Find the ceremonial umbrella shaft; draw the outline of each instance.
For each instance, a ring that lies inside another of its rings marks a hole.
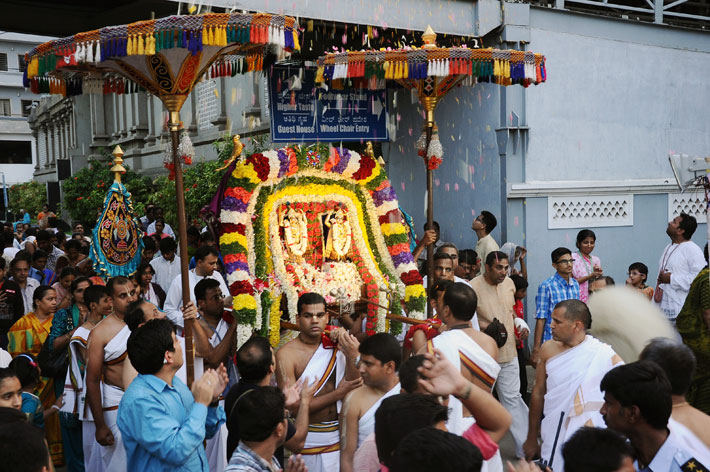
[[[424,162],[426,167],[427,184],[427,227],[430,231],[434,229],[433,222],[433,172],[429,166],[428,158],[425,154]],[[427,271],[428,287],[431,287],[434,282],[434,243],[427,245]],[[426,131],[426,143],[425,152],[428,152],[432,137],[433,127],[433,122],[427,122]],[[433,315],[431,303],[427,303],[427,318],[432,318]]]
[[[175,176],[177,210],[178,232],[182,290],[182,303],[184,308],[190,301],[189,264],[187,246],[187,236],[186,232],[187,226],[185,207],[183,176],[180,160],[178,153],[179,139],[179,124],[180,122],[179,111],[171,111],[169,125],[172,144],[172,154]],[[192,319],[184,321],[185,354],[186,362],[186,373],[187,385],[190,386],[194,380],[194,355]]]

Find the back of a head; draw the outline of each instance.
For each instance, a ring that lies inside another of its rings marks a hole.
[[[665,429],[672,410],[671,386],[664,372],[656,363],[647,360],[644,360],[618,366],[610,370],[603,378],[600,385],[601,390],[612,395],[623,407],[637,406],[644,420],[653,428],[659,430]]]
[[[388,333],[376,333],[362,341],[359,347],[359,351],[361,355],[371,355],[383,364],[394,361],[395,371],[398,370],[402,359],[401,348],[398,342],[394,336]]]
[[[418,371],[418,369],[422,364],[425,358],[425,355],[415,355],[405,360],[402,364],[399,370],[399,376],[401,389],[405,392],[410,393],[414,393],[417,389],[418,385],[418,381],[421,377]]]
[[[696,359],[692,350],[686,345],[667,338],[653,338],[640,354],[640,359],[654,362],[662,368],[668,379],[671,385],[671,390],[674,395],[685,395],[689,388],[696,366]]]
[[[143,305],[150,302],[143,299],[139,299],[135,301],[130,303],[124,316],[124,322],[128,327],[130,331],[136,330],[139,326],[145,322],[145,313],[143,310]]]
[[[161,254],[168,253],[176,251],[177,247],[175,240],[171,237],[166,237],[161,239],[159,243],[159,247]]]
[[[412,432],[399,442],[392,458],[391,472],[480,472],[483,461],[480,450],[470,442],[460,436],[433,428],[422,428]]]
[[[273,432],[279,423],[284,421],[285,398],[282,392],[276,387],[266,386],[268,387],[258,387],[245,393],[238,400],[235,407],[238,419],[240,439],[246,442],[261,442],[267,439]]]
[[[562,455],[564,460],[565,472],[613,472],[620,470],[626,457],[633,458],[633,450],[624,436],[611,429],[584,426],[576,431],[572,436],[562,447]]]
[[[488,235],[494,230],[497,225],[497,220],[495,216],[491,213],[483,209],[480,214],[481,220],[486,226],[486,231]]]
[[[251,384],[255,384],[262,380],[268,374],[273,361],[273,358],[270,345],[266,338],[259,336],[254,336],[245,342],[239,349],[236,356],[237,368],[242,382]]]
[[[444,305],[449,307],[454,318],[463,321],[469,321],[472,319],[477,307],[477,297],[471,286],[465,283],[458,282],[448,287],[445,292],[443,299]]]
[[[437,299],[439,292],[445,292],[448,287],[454,283],[453,281],[445,279],[439,279],[429,286],[428,290],[428,294],[429,298],[433,299]]]
[[[12,422],[14,423],[0,425],[0,462],[3,470],[15,472],[39,472],[50,468],[50,457],[42,430],[27,422]]]
[[[392,455],[401,440],[411,432],[418,429],[430,427],[447,420],[447,408],[440,404],[436,397],[430,395],[416,394],[397,394],[384,399],[375,414],[375,440],[380,461],[386,465],[390,465]]]
[[[0,427],[10,425],[14,423],[24,423],[28,422],[28,416],[23,412],[21,410],[9,407],[0,407]],[[0,383],[2,383],[2,379],[0,379]],[[10,370],[10,369],[4,368]]]
[[[519,274],[513,274],[509,276],[511,277],[510,278],[513,282],[517,291],[523,289],[527,289],[529,285],[528,281],[523,277]]]
[[[153,319],[132,331],[127,343],[127,352],[131,363],[138,373],[143,374],[155,374],[162,368],[166,350],[167,351],[175,352],[172,335],[174,331],[174,325],[169,319]]]
[[[684,230],[683,236],[686,240],[690,240],[697,228],[697,221],[695,217],[691,215],[685,213],[681,213],[679,216],[681,217],[681,221],[679,224],[679,228]]]
[[[555,309],[561,308],[565,308],[564,318],[571,321],[580,321],[586,330],[590,329],[592,325],[592,320],[590,310],[585,303],[576,299],[569,299],[560,302],[555,305]]]
[[[144,250],[155,251],[157,250],[157,246],[154,239],[153,238],[148,236],[144,236],[142,239]]]
[[[468,264],[472,265],[476,264],[477,255],[474,250],[470,249],[464,249],[459,251],[459,264]]]

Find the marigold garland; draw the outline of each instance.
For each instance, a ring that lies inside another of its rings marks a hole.
[[[282,204],[290,202],[315,214],[320,214],[337,204],[343,206],[359,222],[353,225],[352,263],[357,267],[369,305],[366,326],[368,334],[386,330],[385,312],[374,304],[389,306],[395,314],[403,313],[402,300],[408,316],[423,320],[426,301],[425,289],[411,254],[406,229],[401,222],[395,193],[383,169],[374,158],[344,149],[336,149],[318,145],[306,147],[290,147],[253,154],[236,166],[229,178],[220,213],[223,232],[219,240],[226,267],[227,282],[234,297],[234,312],[240,325],[252,328],[238,330],[238,345],[246,341],[255,327],[268,336],[273,346],[279,342],[280,300],[283,293],[287,294],[290,315],[294,317],[296,296],[289,295],[296,271],[284,265],[275,213]],[[309,224],[310,247],[320,247],[323,236],[317,221],[311,220]],[[388,301],[387,293],[379,289],[384,285],[393,288]],[[391,332],[402,330],[400,323],[392,323]],[[311,264],[316,261],[311,255]]]

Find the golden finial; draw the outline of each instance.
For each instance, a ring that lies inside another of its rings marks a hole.
[[[122,157],[124,153],[118,144],[114,149],[112,153],[114,157],[114,164],[110,170],[110,171],[116,173],[114,178],[116,182],[121,183],[121,174],[124,174],[126,171],[125,167],[122,165],[123,161]]]
[[[437,36],[429,24],[425,31],[422,35],[422,39],[424,43],[422,47],[425,48],[433,48],[437,47],[436,42],[436,38]]]

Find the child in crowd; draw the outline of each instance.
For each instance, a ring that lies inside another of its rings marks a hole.
[[[51,414],[55,414],[59,411],[61,403],[61,397],[47,412],[43,409],[41,399],[34,394],[35,389],[40,383],[40,370],[35,358],[29,354],[20,354],[11,362],[9,367],[14,370],[20,382],[22,391],[22,405],[21,410],[28,416],[28,420],[37,427],[44,429],[45,418]]]
[[[630,265],[628,269],[628,278],[625,285],[635,288],[644,294],[650,300],[653,298],[654,288],[646,285],[646,282],[648,273],[648,269],[646,265],[640,262],[635,262]]]
[[[76,269],[70,266],[66,266],[61,270],[59,280],[51,286],[55,289],[57,296],[57,310],[68,308],[71,303],[71,297],[70,290],[72,282],[77,275]]]
[[[527,405],[529,401],[526,365],[529,357],[529,353],[526,349],[525,338],[522,337],[517,327],[515,328],[516,341],[516,346],[519,366],[520,378],[520,392]],[[509,276],[514,283],[516,291],[514,295],[515,302],[514,307],[515,316],[523,320],[525,316],[523,303],[523,299],[526,297],[528,285],[527,280],[517,273]]]

